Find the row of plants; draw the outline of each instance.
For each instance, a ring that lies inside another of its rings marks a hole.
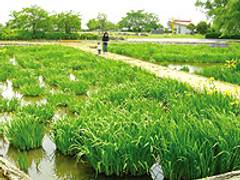
[[[7,30],[0,32],[0,40],[31,40],[35,39],[56,40],[99,40],[100,38],[101,37],[97,35],[92,33],[73,33],[55,32],[38,32],[34,34],[33,33],[28,31],[12,30]]]
[[[112,44],[109,47],[109,51],[115,53],[124,55],[156,63],[160,63],[164,62],[171,63],[176,62],[199,63],[225,63],[226,60],[233,59],[240,59],[240,46],[236,44],[234,45],[227,45],[227,47],[217,47],[206,45],[164,45],[149,43],[120,43],[118,44]]]
[[[235,84],[240,85],[240,62],[236,60],[228,60],[230,61],[226,61],[225,65],[221,66],[207,67],[203,68],[198,74],[209,77],[212,77],[218,80],[219,80]]]
[[[58,150],[65,155],[76,157],[77,161],[85,161],[90,164],[97,174],[103,173],[109,176],[113,175],[122,176],[129,175],[134,176],[148,174],[151,166],[158,160],[162,167],[166,179],[194,179],[240,169],[240,143],[239,115],[240,104],[231,97],[222,95],[215,92],[204,92],[200,94],[187,85],[173,80],[160,79],[137,68],[130,67],[120,62],[110,61],[80,51],[72,48],[59,46],[35,46],[33,47],[7,47],[4,57],[4,62],[8,62],[9,53],[14,53],[16,60],[27,61],[32,58],[32,62],[40,64],[39,68],[17,66],[14,68],[31,71],[34,77],[40,74],[44,77],[47,87],[43,95],[47,100],[47,105],[19,107],[12,110],[13,120],[4,129],[4,134],[9,140],[11,145],[21,150],[27,150],[40,147],[43,136],[46,128],[50,128],[52,136]],[[55,109],[65,107],[71,113],[66,117],[54,122],[53,117]],[[77,81],[69,81],[68,76],[72,72],[76,77]],[[55,86],[56,93],[50,92]],[[6,79],[13,77],[11,73]]]
[[[207,39],[240,39],[240,34],[235,34],[223,35],[222,33],[218,32],[210,32],[206,34],[205,37]]]

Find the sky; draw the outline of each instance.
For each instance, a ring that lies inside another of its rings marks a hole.
[[[37,5],[41,7],[50,12],[55,12],[68,11],[72,10],[81,14],[83,27],[84,29],[88,20],[96,17],[99,12],[107,14],[109,20],[115,23],[119,21],[128,11],[133,10],[143,10],[157,14],[159,16],[161,24],[166,25],[167,21],[172,18],[187,20],[191,20],[196,23],[202,20],[206,20],[206,16],[198,9],[194,5],[196,0],[2,0],[0,7],[0,23],[4,23],[8,21],[10,12],[14,10],[20,10],[24,7],[28,7],[32,5]]]

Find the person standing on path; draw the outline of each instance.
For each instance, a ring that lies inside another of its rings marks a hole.
[[[103,35],[102,39],[103,45],[103,52],[104,54],[108,52],[108,45],[109,39],[109,35],[106,31]]]

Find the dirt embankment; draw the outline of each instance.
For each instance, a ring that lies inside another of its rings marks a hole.
[[[4,179],[9,180],[30,180],[30,178],[25,173],[21,171],[11,163],[5,159],[1,157],[0,158],[0,180]]]

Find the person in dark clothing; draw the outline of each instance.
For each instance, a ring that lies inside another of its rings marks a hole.
[[[104,53],[108,52],[108,45],[109,39],[109,35],[106,31],[103,35],[102,39],[103,45],[103,51]]]

